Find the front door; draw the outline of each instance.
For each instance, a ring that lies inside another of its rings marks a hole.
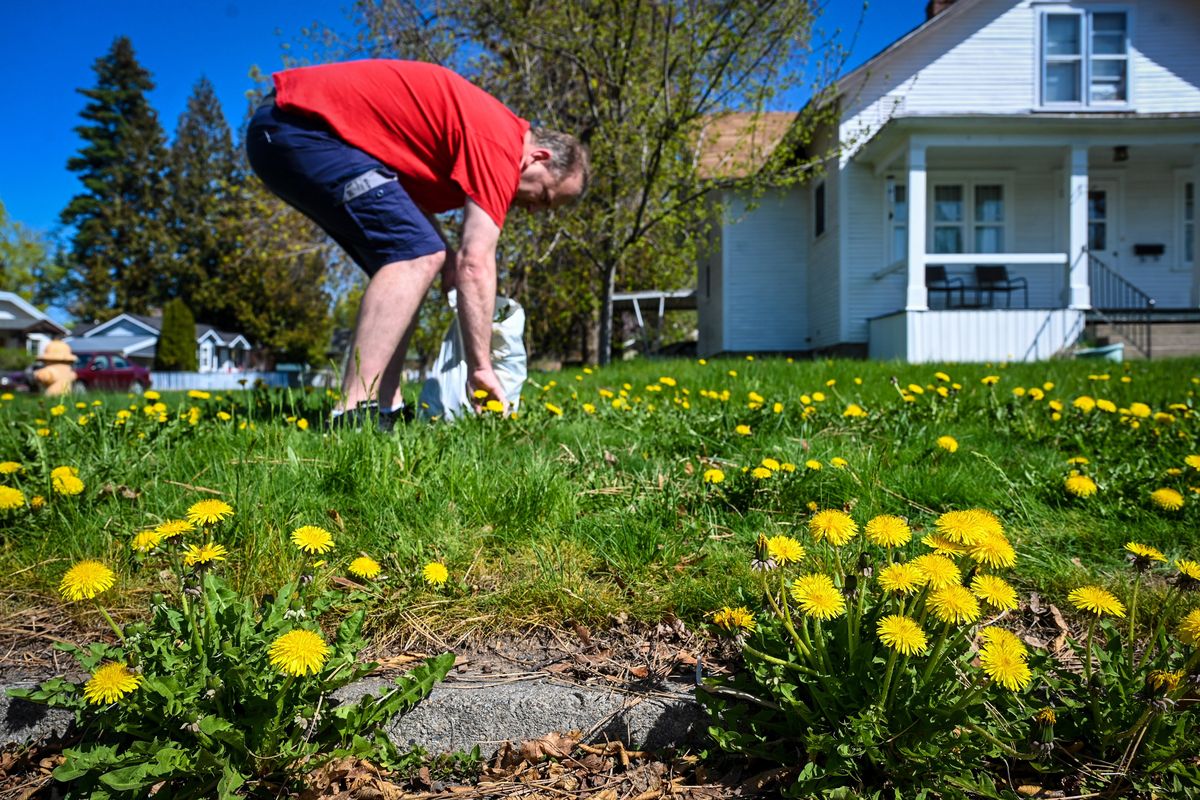
[[[1119,199],[1117,182],[1112,180],[1090,180],[1088,191],[1088,248],[1090,253],[1116,272],[1122,273],[1122,266],[1120,262],[1120,233],[1118,227],[1118,205]]]

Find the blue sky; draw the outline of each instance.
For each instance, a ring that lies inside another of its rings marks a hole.
[[[252,64],[269,73],[281,67],[284,44],[298,42],[302,29],[316,22],[345,29],[350,0],[179,0],[165,3],[156,0],[9,0],[0,19],[0,104],[6,121],[0,128],[0,197],[12,218],[39,230],[51,231],[58,225],[58,214],[81,186],[65,165],[81,144],[74,130],[86,100],[75,89],[94,86],[93,62],[108,51],[115,37],[129,35],[140,63],[150,71],[157,86],[149,98],[170,138],[195,82],[203,75],[211,79],[232,126],[236,126],[244,112]],[[876,0],[866,12],[851,54],[850,67],[857,65],[923,21],[925,0]],[[825,36],[840,28],[846,36],[858,26],[862,0],[828,0],[820,26]]]

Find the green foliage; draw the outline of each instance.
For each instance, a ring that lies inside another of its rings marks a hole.
[[[9,690],[11,696],[73,710],[84,741],[64,751],[65,761],[54,771],[55,779],[69,784],[67,797],[141,797],[154,785],[172,797],[275,796],[301,774],[333,758],[355,755],[389,768],[412,767],[420,754],[399,751],[383,731],[387,722],[422,701],[455,663],[451,652],[427,660],[377,694],[369,693],[356,700],[335,701],[331,693],[370,674],[378,664],[355,660],[365,644],[361,631],[366,612],[356,600],[324,587],[329,573],[316,568],[260,602],[233,589],[208,566],[181,567],[182,548],[178,536],[153,545],[155,552],[137,565],[176,570],[178,595],[152,595],[149,620],[116,629],[122,644],[55,645],[76,657],[82,669],[94,674],[104,665],[123,664],[137,677],[137,685],[115,701],[85,698],[84,688],[58,677],[34,689]],[[271,659],[271,644],[290,631],[306,630],[322,636],[317,621],[338,609],[347,610],[316,672],[296,674]]]
[[[36,358],[24,348],[0,348],[0,370],[21,370],[31,365]]]
[[[44,305],[57,297],[60,283],[64,276],[64,270],[60,262],[51,256],[49,241],[41,232],[31,229],[10,217],[4,204],[0,200],[0,290],[13,292],[36,305]]]
[[[179,297],[168,302],[163,310],[162,328],[156,348],[155,369],[165,371],[197,371],[198,363],[194,316],[184,301]]]
[[[75,129],[85,143],[79,154],[68,161],[68,168],[77,174],[86,191],[74,196],[60,216],[64,225],[75,227],[70,256],[70,281],[75,300],[72,312],[82,320],[94,320],[118,312],[147,313],[164,301],[164,277],[170,274],[174,248],[169,229],[165,200],[169,194],[164,177],[167,160],[164,135],[156,114],[145,95],[155,87],[148,72],[138,63],[130,39],[118,36],[107,55],[95,61],[96,86],[79,90],[89,101],[81,113],[84,122]]]

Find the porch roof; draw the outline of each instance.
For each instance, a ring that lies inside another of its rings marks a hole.
[[[1145,114],[1122,112],[1031,112],[1020,115],[959,114],[951,115],[911,115],[892,118],[861,144],[852,157],[856,161],[884,170],[903,155],[903,148],[913,139],[933,146],[1066,146],[1073,143],[1102,146],[1153,144],[1173,144],[1192,145],[1200,142],[1200,112]]]

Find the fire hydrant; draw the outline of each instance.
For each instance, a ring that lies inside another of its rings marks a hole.
[[[34,377],[43,388],[44,393],[48,396],[55,396],[69,394],[77,376],[72,367],[77,358],[72,352],[68,343],[58,340],[54,340],[47,343],[40,358],[45,365],[33,373]]]

